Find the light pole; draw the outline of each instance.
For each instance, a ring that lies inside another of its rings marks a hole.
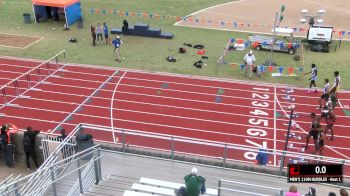
[[[315,22],[318,24],[322,24],[324,20],[322,18],[325,14],[326,11],[322,9],[318,10],[317,15],[309,15],[309,11],[306,9],[305,9],[301,10],[302,19],[301,17],[300,22],[300,23],[304,24],[304,23],[308,22],[309,26],[312,27],[314,26]]]
[[[276,39],[276,27],[278,27],[284,18],[284,16],[282,15],[285,9],[285,5],[282,5],[280,11],[275,13],[275,17],[273,29],[273,34],[271,46],[271,53],[269,62],[269,66],[273,65],[272,64],[273,58],[273,52]]]

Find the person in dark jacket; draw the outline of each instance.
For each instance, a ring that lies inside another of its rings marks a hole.
[[[63,159],[65,159],[71,156],[72,154],[72,141],[69,139],[64,145],[61,150],[62,156],[63,154]],[[63,127],[61,130],[61,135],[57,137],[58,141],[62,142],[66,139],[68,135],[67,136],[66,131]]]
[[[5,152],[7,144],[7,140],[6,125],[3,125],[1,129],[0,140],[0,157],[5,157]]]
[[[40,132],[41,131],[37,130],[34,131],[32,127],[28,127],[26,132],[24,132],[23,141],[23,145],[26,158],[26,164],[29,171],[30,169],[30,162],[29,158],[31,157],[34,162],[35,166],[38,168],[39,166],[35,150],[35,141],[36,137]]]
[[[205,178],[202,178],[204,177],[198,175],[198,171],[197,168],[192,168],[191,173],[192,174],[187,175],[184,177],[186,189],[186,196],[199,196],[200,194],[204,194],[206,190],[205,183]]]

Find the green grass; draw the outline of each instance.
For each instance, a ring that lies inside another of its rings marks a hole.
[[[246,79],[241,75],[239,66],[233,68],[228,65],[217,65],[216,61],[223,51],[230,37],[246,39],[249,34],[173,26],[175,19],[168,18],[159,20],[133,16],[122,17],[117,14],[91,14],[89,9],[93,8],[119,10],[132,12],[145,12],[176,16],[182,16],[210,6],[230,1],[228,0],[144,0],[117,0],[82,0],[84,20],[84,29],[77,29],[76,25],[72,26],[70,31],[63,31],[63,23],[46,22],[37,24],[23,24],[22,13],[32,13],[31,0],[14,0],[3,3],[0,8],[0,19],[1,27],[0,32],[40,36],[46,37],[42,41],[24,50],[0,47],[0,54],[7,55],[42,59],[46,59],[63,49],[67,50],[66,61],[72,62],[131,68],[196,75],[200,75],[241,79]],[[111,27],[120,27],[124,19],[128,20],[131,25],[137,22],[148,23],[152,26],[160,27],[164,31],[175,33],[175,38],[170,40],[136,37],[122,37],[124,44],[121,50],[121,54],[125,59],[122,64],[116,64],[113,57],[113,48],[102,45],[92,48],[89,25],[106,22]],[[310,63],[316,63],[319,68],[319,87],[326,76],[333,81],[333,70],[341,71],[342,81],[342,88],[347,88],[350,84],[350,80],[347,76],[350,72],[347,64],[350,60],[350,46],[349,42],[343,42],[341,48],[336,52],[324,53],[304,52],[306,71],[310,71]],[[204,69],[198,69],[191,65],[200,58],[193,49],[188,49],[187,54],[179,54],[178,49],[184,43],[201,44],[205,45],[206,54],[209,58]],[[301,86],[307,86],[308,82],[307,77],[297,78],[292,77],[274,78],[267,75],[262,78],[253,78],[257,81],[295,84]],[[283,53],[274,53],[274,61],[280,65],[287,67],[300,67],[302,63],[293,61],[293,56]],[[242,63],[245,52],[237,51],[227,55],[226,61]],[[266,51],[256,52],[257,63],[261,63],[270,58],[270,53]],[[175,63],[169,63],[164,59],[170,55],[175,55],[179,60]],[[78,38],[78,43],[73,44],[67,41],[72,37]]]

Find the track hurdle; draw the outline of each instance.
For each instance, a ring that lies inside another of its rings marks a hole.
[[[17,96],[21,95],[20,94],[18,82],[16,79],[13,83],[14,86],[16,91]]]
[[[31,88],[31,81],[30,74],[26,74],[26,78],[28,86],[28,88]]]
[[[7,103],[7,98],[6,95],[7,97],[6,91],[5,87],[4,89],[3,87],[2,92],[4,104],[5,106]]]

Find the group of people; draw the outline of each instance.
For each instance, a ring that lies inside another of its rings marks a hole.
[[[301,196],[303,195],[299,193],[297,189],[297,186],[293,185],[291,185],[289,190],[290,191],[286,193],[286,196]],[[317,196],[317,192],[315,188],[313,187],[309,187],[308,193],[302,196]],[[348,192],[343,188],[341,188],[339,192],[340,194],[340,196],[349,196]],[[336,193],[332,192],[329,192],[328,196],[336,196]]]
[[[91,29],[91,33],[93,46],[96,46],[96,40],[98,44],[99,43],[105,43],[106,46],[108,46],[110,42],[109,35],[109,31],[108,27],[106,23],[103,23],[103,27],[99,22],[97,25],[97,26],[92,25],[90,29]],[[103,40],[105,39],[105,41]],[[104,39],[103,38],[104,36]]]
[[[14,167],[14,163],[15,147],[16,149],[15,142],[15,135],[18,131],[18,127],[13,124],[9,123],[2,126],[1,131],[0,137],[1,139],[0,150],[6,165],[9,167]],[[26,160],[26,165],[29,171],[30,167],[30,159],[31,157],[37,169],[39,166],[35,149],[35,140],[36,136],[41,132],[38,130],[33,130],[33,128],[28,126],[27,131],[24,132],[22,144],[23,144],[23,148]]]
[[[109,36],[109,29],[106,23],[103,23],[103,27],[99,22],[95,28],[95,26],[91,26],[92,45],[95,46],[96,46],[96,40],[98,44],[99,43],[105,43],[106,46],[108,46],[112,43],[114,47],[115,61],[120,62],[121,62],[120,49],[120,48],[123,43],[118,34],[115,38],[111,43]],[[126,31],[124,27],[125,25],[124,23],[123,30],[124,31]],[[103,39],[104,36],[104,41]]]
[[[327,139],[326,135],[330,131],[330,136],[328,139],[332,141],[334,140],[334,131],[333,127],[335,123],[336,119],[336,114],[335,116],[334,110],[338,103],[337,93],[340,89],[341,79],[338,71],[334,71],[334,82],[333,86],[330,85],[328,77],[324,81],[324,87],[321,95],[319,101],[319,105],[318,109],[320,110],[320,114],[318,115],[315,113],[311,113],[310,118],[311,116],[311,123],[310,130],[306,138],[306,143],[304,147],[306,150],[308,147],[309,141],[312,136],[315,146],[315,154],[321,155]],[[318,73],[316,64],[312,64],[311,68],[312,68],[310,72],[306,73],[307,74],[311,73],[310,82],[308,93],[312,92],[317,93],[316,85],[317,75]],[[326,126],[324,128],[320,125],[324,118]]]

